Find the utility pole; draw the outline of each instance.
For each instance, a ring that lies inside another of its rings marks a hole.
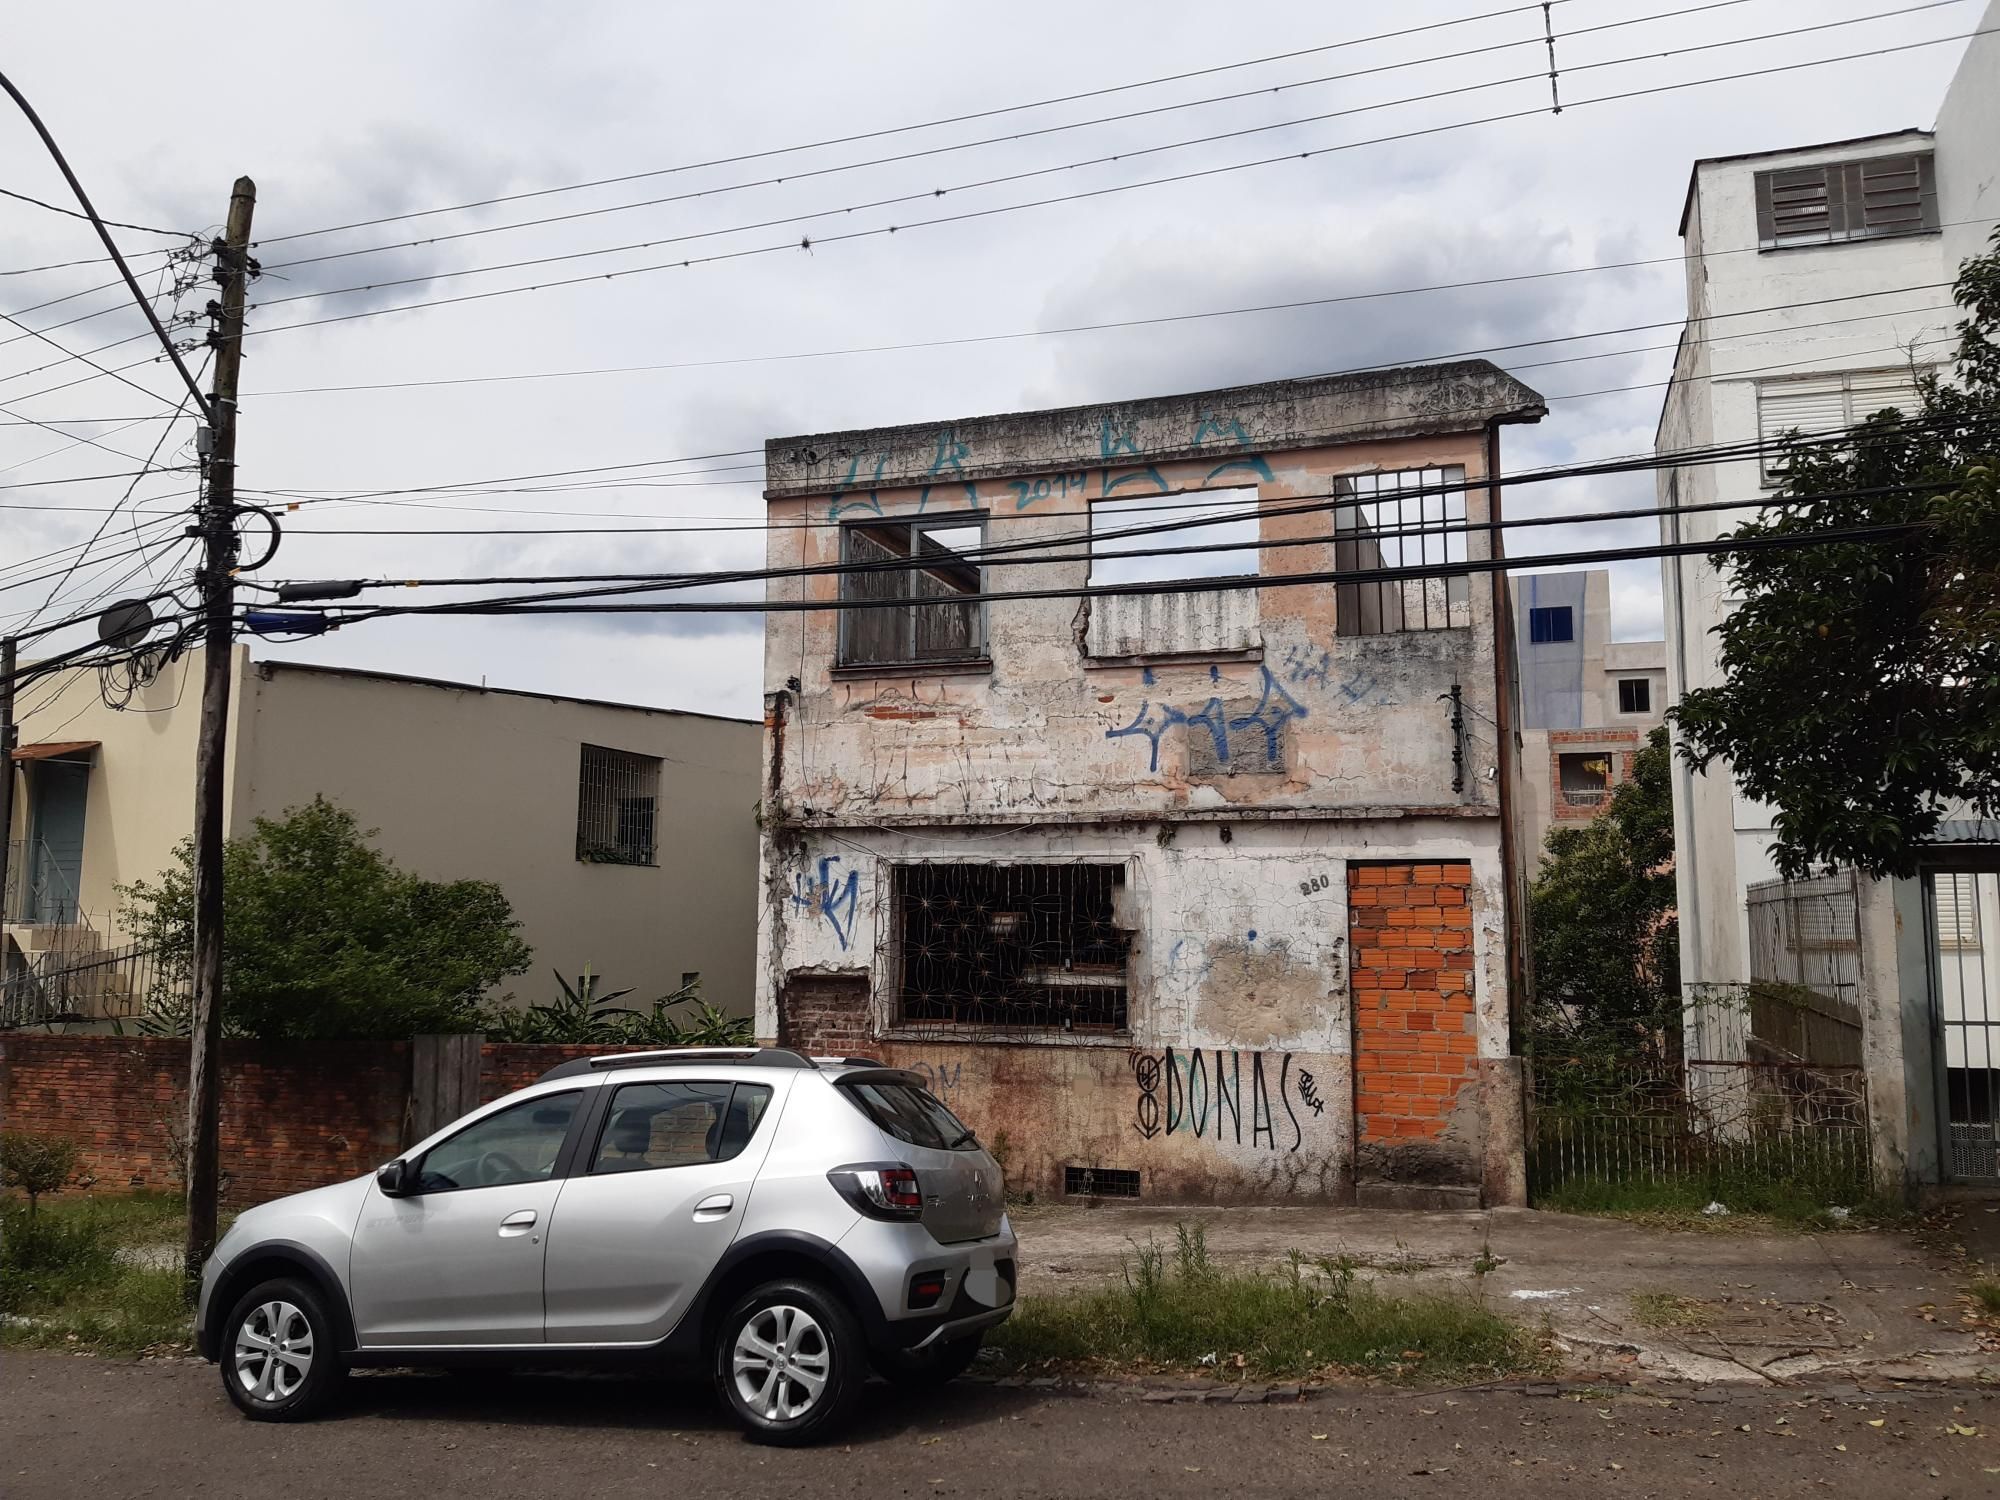
[[[11,636],[0,640],[0,925],[10,918],[6,907],[12,822],[14,771],[12,753],[15,747],[16,731],[14,717],[17,640]],[[5,950],[0,945],[0,978],[4,978]]]
[[[214,382],[208,403],[212,427],[204,495],[195,532],[203,540],[203,559],[198,575],[203,621],[204,679],[197,748],[191,1044],[186,1141],[187,1230],[184,1265],[190,1295],[215,1244],[220,1177],[219,1156],[221,997],[223,957],[223,893],[225,753],[229,707],[234,594],[233,573],[237,561],[236,450],[239,381],[255,185],[247,176],[234,183],[223,239],[216,244],[214,277],[221,289],[214,340]]]

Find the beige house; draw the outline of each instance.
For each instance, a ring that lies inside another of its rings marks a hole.
[[[1551,827],[1590,821],[1605,809],[1616,786],[1632,776],[1632,760],[1652,730],[1662,724],[1666,701],[1666,650],[1664,641],[1616,642],[1610,640],[1610,575],[1604,569],[1518,576],[1511,579],[1521,742],[1518,809],[1525,869],[1530,878],[1538,868],[1546,836]]]
[[[750,1014],[754,950],[759,726],[750,721],[373,672],[265,661],[236,648],[225,820],[231,838],[320,794],[354,812],[398,865],[432,879],[495,880],[511,900],[534,965],[509,986],[525,1003],[554,993],[553,968],[571,976],[587,968],[640,1000],[669,992],[698,973],[706,998],[736,1014]],[[175,663],[119,710],[100,701],[94,675],[72,686],[45,739],[32,718],[21,726],[5,914],[13,964],[56,949],[95,951],[126,941],[117,887],[159,874],[191,827],[200,653]]]

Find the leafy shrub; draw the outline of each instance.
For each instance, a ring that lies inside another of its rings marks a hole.
[[[19,1132],[0,1133],[0,1186],[19,1188],[28,1196],[30,1220],[35,1216],[41,1194],[60,1192],[76,1176],[77,1148],[74,1141]]]
[[[586,970],[573,985],[558,972],[559,997],[547,1004],[526,1008],[490,1007],[482,1018],[482,1028],[490,1041],[575,1045],[746,1046],[754,1039],[751,1023],[747,1018],[733,1018],[701,998],[699,979],[639,1010],[615,1003],[633,992],[628,988],[600,994],[597,987],[601,977]],[[692,1006],[692,1011],[676,1016],[675,1007]]]

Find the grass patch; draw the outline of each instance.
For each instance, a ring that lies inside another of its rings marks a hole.
[[[1634,1318],[1641,1326],[1658,1329],[1696,1326],[1704,1320],[1704,1306],[1699,1300],[1672,1293],[1655,1291],[1633,1293],[1629,1299]]]
[[[162,1346],[190,1345],[191,1327],[178,1268],[133,1263],[130,1252],[180,1240],[184,1220],[180,1200],[162,1195],[99,1198],[81,1195],[45,1198],[33,1217],[23,1200],[0,1201],[0,1315],[0,1344],[35,1347],[86,1347],[112,1353],[136,1353]]]
[[[1872,1199],[1847,1187],[1832,1191],[1825,1185],[1733,1174],[1727,1176],[1612,1181],[1596,1178],[1572,1178],[1536,1194],[1535,1207],[1552,1211],[1627,1218],[1664,1227],[1720,1230],[1780,1228],[1802,1230],[1900,1226],[1907,1217],[1906,1211],[1893,1201]],[[1711,1217],[1703,1212],[1711,1202],[1721,1202],[1730,1213]],[[1830,1212],[1834,1207],[1847,1210],[1844,1215]]]
[[[1211,1265],[1201,1227],[1182,1225],[1170,1252],[1151,1240],[1126,1261],[1122,1286],[1024,1299],[1011,1319],[989,1335],[989,1342],[1015,1365],[1061,1364],[1199,1368],[1205,1363],[1251,1377],[1297,1377],[1333,1369],[1395,1377],[1447,1380],[1515,1372],[1537,1364],[1537,1349],[1525,1331],[1472,1297],[1439,1293],[1389,1294],[1357,1280],[1353,1262],[1292,1254],[1282,1271],[1225,1272]]]
[[[1973,1283],[1967,1290],[1978,1310],[1985,1316],[2000,1316],[2000,1280],[1982,1279]]]

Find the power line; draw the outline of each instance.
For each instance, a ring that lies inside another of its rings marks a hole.
[[[257,243],[268,245],[366,227],[529,200],[668,175],[754,161],[836,145],[843,145],[1033,110],[1270,64],[1520,14],[1541,12],[1541,0],[1464,17],[1206,67],[904,125],[854,133],[707,160],[368,219],[265,238]],[[1567,4],[1571,0],[1550,0],[1554,4]]]
[[[484,266],[441,271],[263,300],[258,306],[266,308],[307,301],[575,261],[701,241],[761,229],[802,224],[1055,175],[1215,143],[1486,90],[1542,80],[1547,74],[1537,71],[1377,103],[1353,106],[1283,121],[1266,123],[989,177],[825,209],[607,247],[530,258]],[[1666,54],[1649,54],[1578,64],[1564,71],[1573,73],[1658,60],[1658,56],[1742,46],[1907,14],[1905,10],[1889,12],[1678,49]],[[1960,0],[1928,0],[1912,10],[1928,10]],[[1544,113],[1539,107],[1523,114]]]
[[[90,221],[94,221],[95,216],[57,205],[15,190],[0,187],[0,195],[30,204],[64,216]],[[197,237],[190,231],[169,230],[127,222],[105,219],[103,223],[113,227],[133,230],[172,238],[189,239]]]
[[[271,271],[445,243],[718,196],[764,187],[793,184],[813,179],[1053,135],[1254,98],[1264,98],[1291,91],[1525,47],[1539,49],[1545,45],[1542,35],[1532,36],[1275,85],[1266,85],[1193,100],[1156,106],[834,165],[794,171],[781,175],[699,189],[668,196],[459,231],[388,244],[354,248],[270,264],[265,269]],[[1702,4],[1564,31],[1564,40],[1746,4],[1753,0],[1709,0]],[[1825,29],[1956,4],[1962,0],[1932,0],[1914,7],[1846,20],[1803,30]],[[1477,89],[1539,79],[1543,74],[1537,73],[1468,87]],[[1260,130],[1287,128],[1287,124],[1309,123],[1334,116],[1322,115],[1284,124],[1256,127]],[[911,201],[935,195],[929,192],[881,201],[885,203]],[[1770,38],[1760,37],[1720,45],[1736,45]],[[654,175],[684,171],[690,168],[670,168]],[[632,248],[644,248],[664,241],[652,241]],[[1391,107],[1385,104],[1361,107],[1365,109]],[[1795,29],[1771,35],[1795,35]],[[587,254],[608,254],[616,251],[592,251]],[[1337,114],[1361,112],[1348,109]],[[1203,139],[1226,139],[1227,135]]]

